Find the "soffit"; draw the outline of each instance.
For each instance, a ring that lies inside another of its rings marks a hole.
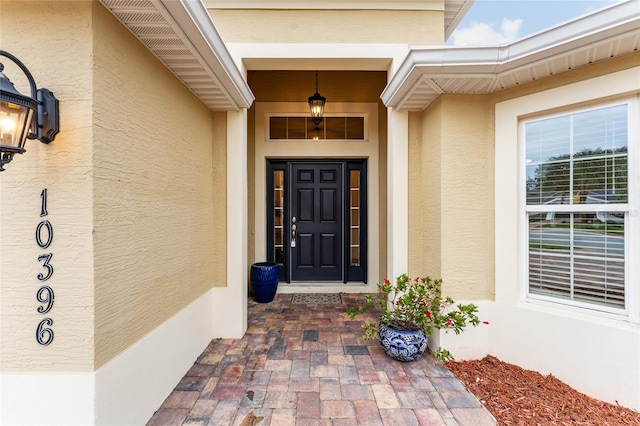
[[[475,94],[487,94],[530,82],[597,62],[637,51],[640,47],[640,0],[633,0],[617,4],[510,44],[490,47],[420,47],[412,48],[404,61],[383,92],[381,98],[386,106],[404,110],[421,111],[440,95],[446,93]]]
[[[237,68],[211,20],[210,16],[200,1],[186,0],[99,0],[103,5],[132,33],[212,111],[230,111],[250,107],[254,98],[243,76]]]

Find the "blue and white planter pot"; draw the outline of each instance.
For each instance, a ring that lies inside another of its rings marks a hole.
[[[403,330],[394,328],[381,323],[378,332],[380,341],[387,355],[396,360],[406,362],[415,360],[427,349],[427,339],[422,330]]]

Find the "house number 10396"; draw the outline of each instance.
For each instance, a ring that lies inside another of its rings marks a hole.
[[[51,244],[53,240],[53,227],[48,220],[44,219],[38,223],[35,232],[35,240],[39,248],[44,249],[48,248]],[[47,285],[43,285],[36,291],[36,299],[41,305],[37,307],[37,312],[44,315],[50,312],[54,304],[54,292],[51,286]],[[46,317],[39,322],[36,329],[36,341],[41,345],[45,346],[50,344],[54,340],[53,321],[50,317]],[[45,253],[38,256],[38,261],[42,263],[44,271],[39,273],[36,277],[38,281],[42,283],[50,279],[54,273],[54,269],[51,260],[54,253]],[[40,217],[44,217],[48,215],[47,206],[47,190],[46,188],[41,191],[40,197],[41,199],[41,206]]]

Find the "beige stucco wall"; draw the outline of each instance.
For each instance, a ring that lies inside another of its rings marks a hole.
[[[87,1],[4,1],[0,2],[0,48],[18,57],[30,70],[38,86],[50,89],[60,101],[60,124],[62,130],[48,146],[33,140],[27,142],[25,154],[16,156],[0,175],[0,370],[4,372],[25,370],[34,371],[90,371],[93,367],[93,278],[91,158],[92,154],[91,95],[92,84],[91,67],[92,50],[91,3]],[[55,304],[46,315],[37,313],[36,291],[43,285],[51,286],[55,294]],[[44,250],[37,246],[34,237],[35,228],[41,220],[48,220],[53,227],[54,235],[51,245]],[[40,346],[35,339],[36,326],[46,316],[53,320],[54,339],[49,346]],[[22,93],[29,94],[23,74],[3,56],[0,60],[5,66],[5,73]],[[55,269],[51,278],[42,283],[35,276],[46,271],[37,257],[46,253],[53,253],[50,263]],[[48,191],[48,216],[40,217],[41,202],[40,193],[45,187]]]
[[[213,112],[213,118],[212,151],[212,185],[213,233],[213,237],[212,242],[213,246],[211,260],[213,265],[212,276],[212,287],[227,287],[227,186],[227,112]]]
[[[93,17],[94,43],[93,47],[94,131],[94,188],[93,192],[95,269],[95,365],[99,367],[155,328],[211,288],[213,273],[217,276],[216,285],[224,285],[223,272],[217,269],[226,259],[214,259],[214,237],[224,242],[226,234],[214,235],[214,221],[216,232],[224,230],[225,217],[218,217],[225,207],[222,177],[225,167],[220,168],[225,144],[213,143],[214,127],[211,114],[171,73],[101,6],[95,5]],[[225,130],[217,126],[217,136]]]
[[[411,276],[422,276],[429,275],[435,278],[441,277],[441,203],[441,159],[442,109],[441,100],[438,99],[422,113],[410,113],[409,164],[409,228],[415,231],[409,233],[409,272]]]
[[[441,273],[444,280],[443,291],[457,299],[493,299],[493,267],[494,263],[493,234],[493,161],[494,115],[492,106],[486,96],[460,95],[446,95],[442,100],[441,173]]]
[[[241,10],[227,9],[208,9],[222,38],[228,43],[371,43],[404,43],[412,45],[437,44],[444,44],[444,11],[386,10],[303,10],[245,9]]]
[[[421,185],[409,185],[409,204],[409,269],[411,274],[429,275],[444,278],[443,288],[446,294],[458,299],[493,299],[493,161],[493,118],[492,107],[487,96],[446,95],[439,98],[420,114],[410,113],[409,182],[421,182]],[[464,116],[464,126],[460,121]]]
[[[29,140],[26,153],[15,158],[0,179],[0,229],[2,237],[0,264],[1,323],[0,348],[2,371],[94,371],[214,286],[226,286],[226,113],[212,114],[98,2],[0,1],[0,47],[19,57],[31,71],[39,87],[49,87],[60,101],[61,131],[49,146]],[[55,291],[55,304],[47,316],[53,320],[54,342],[45,347],[35,343],[36,324],[46,316],[37,313],[36,290],[45,283]],[[47,249],[39,249],[32,235],[41,219],[51,221],[55,239]],[[55,274],[43,284],[35,277],[44,270],[37,256],[50,251]],[[18,69],[2,57],[8,74],[22,93],[29,93]],[[40,219],[40,192],[48,189],[48,217]],[[42,15],[47,17],[46,31],[34,33],[32,23],[41,21]]]

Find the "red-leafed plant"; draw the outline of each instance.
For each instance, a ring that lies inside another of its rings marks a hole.
[[[453,331],[457,334],[461,333],[468,324],[476,326],[481,322],[477,317],[478,307],[473,304],[456,304],[451,297],[443,297],[441,291],[442,279],[433,279],[429,276],[410,279],[406,273],[396,277],[395,284],[386,279],[377,285],[378,291],[377,296],[366,295],[366,305],[347,309],[347,315],[354,320],[357,314],[373,308],[377,305],[383,312],[378,323],[365,322],[362,326],[364,330],[363,339],[377,338],[380,323],[400,330],[421,330],[427,337],[438,330]],[[440,347],[432,352],[439,360],[444,361],[454,359],[447,349]]]

